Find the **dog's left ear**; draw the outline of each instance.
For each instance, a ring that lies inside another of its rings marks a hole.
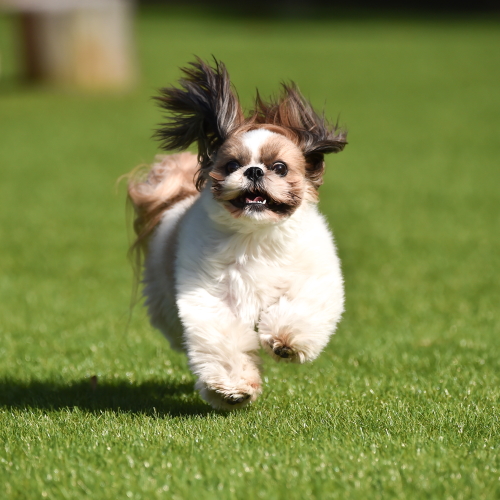
[[[198,58],[196,62],[190,63],[190,67],[181,69],[185,76],[179,82],[181,88],[171,87],[160,89],[160,96],[156,98],[162,108],[173,114],[158,130],[156,136],[165,150],[182,150],[187,148],[195,141],[198,145],[198,155],[201,168],[196,183],[199,190],[203,185],[207,175],[205,171],[210,164],[210,159],[220,146],[228,137],[232,131],[243,123],[244,117],[238,98],[231,86],[230,79],[224,64],[214,59],[214,68]]]
[[[265,103],[257,94],[254,116],[257,122],[279,125],[290,129],[296,137],[306,159],[306,176],[316,189],[323,183],[324,164],[324,154],[341,152],[347,144],[347,132],[336,125],[330,125],[324,117],[317,114],[309,103],[302,95],[296,85],[293,82],[289,84],[282,84],[282,93],[278,100]]]

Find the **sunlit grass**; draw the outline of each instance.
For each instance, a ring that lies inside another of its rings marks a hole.
[[[8,31],[0,30],[4,67],[0,90],[0,497],[5,498],[300,498],[494,498],[500,496],[499,359],[500,180],[498,127],[500,120],[500,33],[497,25],[486,21],[289,20],[193,18],[153,11],[138,18],[138,44],[144,79],[138,91],[128,95],[89,95],[23,86],[10,78],[16,69],[5,41]],[[330,158],[321,203],[335,234],[346,280],[347,310],[337,334],[321,357],[311,365],[295,366],[264,360],[266,386],[261,399],[248,410],[230,414],[214,413],[193,391],[193,378],[183,357],[170,351],[165,340],[150,328],[140,307],[128,321],[132,276],[126,257],[127,237],[123,191],[116,193],[115,180],[139,163],[151,161],[158,148],[150,137],[160,115],[149,98],[159,86],[173,83],[193,54],[225,60],[244,104],[249,105],[256,85],[264,95],[276,91],[279,80],[294,79],[315,105],[348,126],[350,144],[342,154]]]

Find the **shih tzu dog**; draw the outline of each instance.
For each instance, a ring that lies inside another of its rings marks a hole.
[[[145,176],[131,175],[128,191],[136,213],[134,224],[137,238],[133,246],[140,266],[144,257],[142,276],[145,300],[151,323],[165,335],[173,348],[187,352],[190,367],[197,378],[196,387],[203,399],[218,409],[240,408],[255,400],[261,392],[258,350],[260,345],[275,359],[301,363],[315,359],[326,345],[342,314],[344,301],[343,280],[331,232],[317,207],[318,193],[325,167],[324,154],[342,151],[346,143],[346,133],[329,124],[313,110],[294,84],[283,84],[280,97],[266,102],[257,94],[254,110],[245,117],[224,65],[216,60],[213,67],[198,59],[185,68],[178,87],[163,88],[157,100],[170,116],[156,133],[165,150],[183,150],[196,142],[199,155],[186,152],[159,157]]]

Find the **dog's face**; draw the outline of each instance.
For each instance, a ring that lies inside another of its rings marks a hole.
[[[216,200],[222,203],[232,216],[236,218],[244,217],[263,221],[276,222],[291,215],[300,205],[305,197],[307,188],[306,169],[306,160],[300,148],[291,140],[278,132],[269,130],[264,127],[248,130],[244,130],[234,133],[219,149],[212,167],[208,175],[212,180],[212,192]]]
[[[234,218],[274,222],[287,218],[306,200],[316,201],[324,170],[324,154],[342,151],[347,142],[345,132],[328,124],[324,117],[318,115],[300,93],[294,84],[284,85],[280,98],[265,103],[257,94],[254,110],[246,118],[231,85],[228,74],[223,64],[216,61],[214,68],[199,60],[183,70],[185,77],[180,80],[181,88],[172,87],[163,89],[159,100],[162,107],[174,114],[158,131],[157,135],[166,150],[187,148],[195,141],[198,145],[200,167],[196,180],[196,186],[200,191],[206,184],[210,186],[214,197]]]

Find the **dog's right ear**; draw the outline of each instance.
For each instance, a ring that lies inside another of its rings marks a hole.
[[[336,153],[342,151],[347,143],[347,132],[336,125],[330,125],[323,116],[317,114],[309,103],[303,96],[296,85],[292,82],[288,84],[282,84],[282,94],[277,98],[272,99],[268,102],[264,102],[257,92],[254,114],[252,118],[258,124],[274,124],[288,129],[295,135],[298,146],[302,149],[306,162],[306,177],[317,190],[323,182],[323,175],[325,166],[324,155],[330,153]]]
[[[159,103],[161,107],[172,114],[168,121],[162,124],[155,135],[161,142],[162,148],[166,150],[180,150],[188,148],[192,143],[197,142],[199,159],[202,170],[208,166],[212,156],[233,130],[243,123],[244,117],[238,98],[231,86],[230,79],[224,64],[215,59],[213,68],[199,58],[194,62],[189,67],[181,69],[185,76],[179,81],[181,88],[169,87],[160,90],[160,96],[155,98]],[[198,179],[197,183],[201,185],[204,179]]]

